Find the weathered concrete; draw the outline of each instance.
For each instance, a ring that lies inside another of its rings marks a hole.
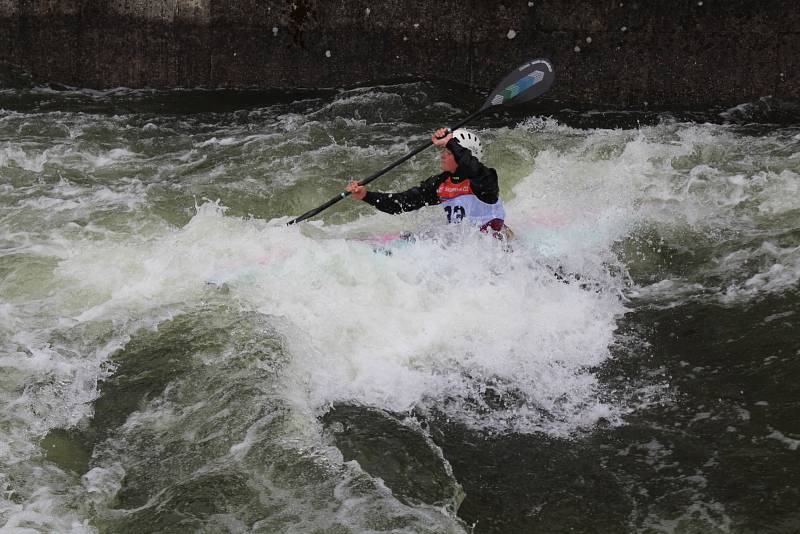
[[[568,105],[654,106],[697,107],[738,104],[768,95],[784,98],[800,98],[800,3],[796,0],[598,0],[587,2],[556,0],[453,1],[407,0],[368,1],[362,0],[0,0],[0,62],[29,71],[35,79],[87,87],[329,87],[411,76],[459,81],[488,89],[513,66],[533,56],[549,57],[556,67],[557,81],[549,96]]]

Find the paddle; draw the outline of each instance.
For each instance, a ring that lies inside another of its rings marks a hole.
[[[465,125],[478,116],[490,109],[500,106],[509,106],[526,102],[545,93],[550,87],[554,80],[554,73],[551,63],[545,59],[534,59],[520,66],[504,78],[486,100],[480,109],[471,114],[448,130],[453,131]],[[428,141],[379,171],[360,181],[360,185],[366,185],[432,145],[432,141]],[[314,216],[351,194],[345,191],[318,207],[309,211],[287,223],[287,225],[298,223]]]

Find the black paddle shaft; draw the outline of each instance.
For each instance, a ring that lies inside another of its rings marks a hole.
[[[456,125],[448,130],[453,131],[463,126],[490,108],[503,105],[511,105],[528,101],[546,92],[553,83],[554,75],[552,66],[548,60],[542,59],[536,59],[523,64],[504,78],[486,100],[480,109],[466,117]],[[359,182],[362,185],[366,185],[393,169],[432,145],[433,141],[428,141],[394,162]],[[316,215],[350,195],[346,190],[325,203],[288,222],[287,225],[296,224]]]

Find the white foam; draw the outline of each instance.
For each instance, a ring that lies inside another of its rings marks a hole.
[[[47,155],[46,151],[40,154],[31,154],[19,147],[6,145],[0,151],[0,168],[8,167],[12,163],[24,170],[38,173],[42,171],[47,160]]]
[[[755,249],[743,249],[725,256],[720,263],[720,270],[738,272],[743,271],[748,264],[757,262],[765,266],[761,271],[743,280],[729,284],[721,295],[722,300],[729,303],[742,299],[748,299],[763,293],[778,293],[795,286],[800,279],[800,247],[781,247],[769,241],[765,241],[761,246]]]
[[[220,139],[213,137],[207,140],[196,144],[196,146],[200,147],[217,146],[229,146],[241,143],[242,142],[240,139],[233,137],[227,137]]]
[[[446,231],[383,254],[371,243],[347,237],[419,228],[435,217],[435,211],[396,217],[371,213],[338,227],[316,223],[286,228],[286,219],[267,221],[227,216],[221,202],[205,202],[186,226],[176,228],[146,214],[149,172],[157,183],[181,173],[182,184],[204,184],[236,173],[247,159],[246,186],[267,169],[277,192],[358,164],[402,154],[418,139],[392,131],[370,132],[370,121],[354,115],[328,124],[326,116],[365,106],[403,105],[414,98],[395,94],[369,95],[368,89],[348,92],[316,114],[317,121],[293,112],[278,116],[265,134],[223,126],[189,139],[173,152],[148,159],[132,145],[110,148],[87,139],[83,130],[127,128],[126,117],[52,116],[66,131],[64,142],[37,145],[14,141],[0,148],[0,169],[32,185],[3,185],[9,196],[5,251],[48,257],[58,268],[41,270],[48,291],[0,304],[5,389],[2,418],[12,429],[0,439],[0,460],[11,466],[37,465],[38,440],[50,427],[72,425],[86,415],[103,362],[136,326],[155,324],[217,291],[239,306],[279,317],[292,356],[284,393],[299,413],[314,417],[336,401],[363,404],[390,410],[439,410],[468,425],[491,431],[543,432],[561,437],[606,419],[616,423],[629,408],[624,401],[603,401],[602,387],[592,369],[606,362],[626,296],[685,299],[716,291],[724,298],[749,299],[795,286],[800,278],[800,250],[770,236],[715,255],[702,271],[726,282],[723,288],[676,277],[633,290],[615,251],[615,245],[645,229],[689,247],[698,236],[718,244],[732,235],[752,237],[797,208],[798,172],[782,159],[747,160],[750,150],[768,152],[770,140],[743,138],[724,126],[667,124],[633,130],[574,130],[550,120],[531,120],[519,127],[481,132],[489,141],[489,162],[499,169],[511,226],[519,236],[511,254],[488,236]],[[29,504],[0,500],[0,516],[22,526],[25,516],[46,530],[68,531],[78,519],[56,505],[70,498],[45,490],[25,496]],[[95,323],[113,324],[112,340],[84,352],[49,343],[52,330]],[[115,492],[124,472],[107,465],[83,478],[84,491],[104,503]],[[133,211],[131,228],[121,230],[74,222],[108,209]],[[211,169],[195,171],[217,151],[240,145],[242,150]],[[176,136],[195,127],[187,118],[171,130],[147,122],[143,129]],[[560,282],[551,272],[560,267],[566,275],[578,272],[589,287]],[[413,171],[384,183],[406,185],[426,164],[414,163]],[[84,180],[52,182],[51,170],[79,174]],[[721,514],[725,512],[710,501],[691,514]],[[243,455],[254,442],[249,434],[230,452]],[[55,472],[41,486],[71,487]],[[343,203],[342,221],[355,218],[353,207]],[[20,118],[5,116],[15,136]],[[39,183],[37,173],[47,174],[50,184]]]
[[[308,396],[300,401],[315,411],[337,401],[364,403],[402,412],[412,407],[454,402],[453,407],[476,400],[485,384],[496,381],[498,392],[520,396],[535,407],[528,413],[523,409],[500,410],[497,421],[468,413],[471,423],[490,427],[541,428],[541,409],[560,421],[549,430],[561,433],[617,413],[613,407],[599,406],[596,379],[585,369],[607,358],[617,315],[622,311],[616,288],[599,294],[559,282],[533,251],[504,252],[499,242],[481,234],[448,236],[451,246],[439,239],[421,241],[395,251],[389,256],[374,252],[370,244],[339,239],[311,239],[296,228],[224,216],[223,207],[206,202],[187,226],[148,243],[88,244],[59,265],[58,272],[104,298],[74,318],[85,321],[164,302],[196,298],[208,280],[227,281],[237,298],[269,315],[284,316],[309,338],[295,341],[294,379],[305,384]]]
[[[138,155],[125,148],[117,148],[95,155],[84,155],[84,158],[87,159],[90,165],[95,168],[101,168],[110,166],[122,161],[126,161],[137,157]]]
[[[760,173],[759,177],[763,185],[763,189],[757,192],[758,209],[761,214],[772,216],[799,209],[797,199],[800,198],[800,175],[796,172],[786,169],[779,173],[769,172]]]
[[[602,256],[618,242],[649,228],[680,250],[696,235],[710,244],[731,238],[731,234],[762,236],[767,217],[779,217],[798,209],[795,192],[800,188],[800,178],[789,162],[769,156],[757,161],[752,154],[774,152],[774,138],[753,139],[737,136],[729,127],[667,123],[632,131],[607,130],[575,131],[550,121],[529,121],[506,134],[509,145],[505,148],[533,159],[532,171],[513,188],[513,198],[507,203],[509,224],[546,254],[567,262],[577,253],[584,258],[591,249],[597,251],[595,263],[609,260]],[[669,288],[664,284],[632,289],[631,296],[666,297],[675,302],[716,293],[718,299],[728,302],[735,298],[753,298],[763,293],[784,291],[800,279],[797,248],[790,247],[772,251],[767,238],[761,248],[748,246],[697,268],[696,273],[729,280],[725,286],[709,287],[697,280],[671,280]],[[747,264],[767,263],[759,273],[740,278]],[[589,267],[585,264],[575,266],[577,270]]]

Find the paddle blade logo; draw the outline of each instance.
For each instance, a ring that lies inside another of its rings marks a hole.
[[[506,101],[514,98],[519,94],[537,83],[541,82],[545,76],[544,72],[538,70],[531,73],[505,88],[492,99],[491,104],[494,105],[499,105]]]

